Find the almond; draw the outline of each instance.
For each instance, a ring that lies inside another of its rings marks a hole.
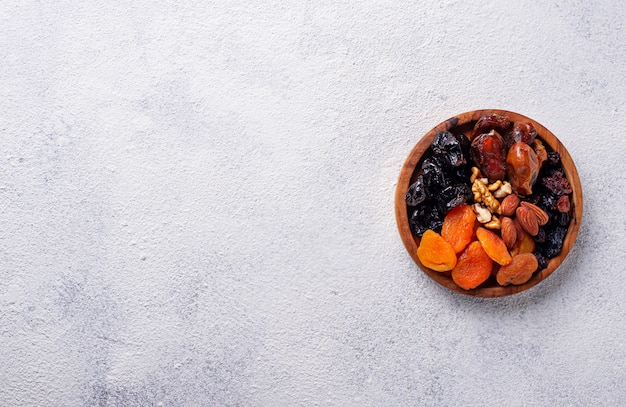
[[[538,234],[538,230],[539,226],[537,217],[533,210],[525,206],[521,206],[516,209],[516,218],[523,230],[527,232],[530,236],[535,236]]]
[[[501,220],[501,236],[507,247],[510,249],[514,246],[517,240],[517,232],[514,221],[508,217],[503,217]]]
[[[537,218],[538,225],[542,226],[546,224],[549,220],[549,216],[547,213],[537,206],[531,203],[527,202],[523,202],[522,201],[521,206],[529,208],[534,213]]]
[[[520,198],[515,194],[511,194],[504,198],[500,204],[500,213],[504,216],[512,216],[517,208],[520,202]]]
[[[524,235],[525,234],[526,234],[522,228],[518,220],[517,219],[513,219],[514,225],[516,229],[516,233],[517,239],[518,241],[523,239]]]

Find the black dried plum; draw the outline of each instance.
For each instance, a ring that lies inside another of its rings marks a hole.
[[[559,226],[546,232],[546,241],[543,243],[537,245],[537,250],[542,254],[548,258],[552,258],[556,256],[561,252],[564,239],[567,232],[567,228]]]
[[[415,182],[411,184],[405,196],[405,200],[408,206],[416,206],[423,202],[427,198],[426,191],[424,186],[423,175],[420,174]]]
[[[442,191],[440,195],[436,197],[439,205],[440,211],[445,214],[453,208],[466,202],[473,196],[472,192],[470,188],[467,184],[462,183],[458,183],[449,186]]]
[[[456,167],[463,164],[465,162],[460,142],[453,134],[447,131],[438,132],[431,146],[431,148],[434,154],[445,166]]]
[[[428,197],[432,197],[439,193],[444,188],[447,183],[447,180],[439,162],[435,157],[429,157],[423,162],[422,167],[424,184]]]
[[[443,215],[438,209],[437,205],[431,202],[427,202],[413,211],[409,220],[410,227],[414,235],[421,237],[425,231],[429,229],[437,231],[440,229],[443,224]]]
[[[471,142],[468,137],[463,134],[459,134],[457,138],[461,147],[461,149],[464,159],[466,163],[469,158]]]
[[[559,197],[565,194],[568,194],[572,192],[571,186],[568,180],[561,169],[553,172],[550,176],[544,177],[541,180],[542,184],[547,188],[555,195]]]
[[[454,182],[468,182],[471,175],[471,169],[469,165],[465,164],[459,166],[452,169],[448,169],[446,172],[450,179]]]

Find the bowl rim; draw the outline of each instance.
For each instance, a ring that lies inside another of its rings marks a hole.
[[[579,176],[574,162],[566,148],[554,134],[540,123],[524,115],[511,111],[499,109],[479,109],[458,114],[438,124],[418,140],[405,160],[400,172],[395,193],[395,213],[397,226],[404,245],[409,254],[421,270],[433,280],[454,292],[477,297],[493,298],[511,295],[524,291],[536,285],[547,278],[558,268],[569,253],[576,240],[582,219],[583,211],[583,196]],[[488,113],[508,116],[511,121],[524,121],[532,123],[537,132],[537,136],[553,150],[559,152],[564,170],[572,188],[572,218],[563,243],[563,247],[559,255],[549,260],[547,268],[533,274],[532,278],[526,283],[519,285],[477,287],[471,290],[465,290],[455,284],[447,272],[443,273],[432,270],[424,266],[420,261],[417,254],[420,238],[413,235],[410,229],[408,218],[407,206],[404,198],[415,170],[422,156],[428,149],[437,133],[473,122]]]

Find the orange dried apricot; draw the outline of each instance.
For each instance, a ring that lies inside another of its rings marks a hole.
[[[476,222],[476,216],[473,211],[471,205],[463,204],[454,208],[445,216],[443,225],[442,227],[441,236],[453,246],[455,253],[460,253],[472,240],[474,232],[474,226]]]
[[[525,283],[531,278],[533,273],[538,269],[538,262],[533,253],[523,253],[514,256],[510,264],[500,267],[500,268],[495,278],[500,285],[505,286],[511,284],[517,285]]]
[[[522,230],[517,232],[522,235],[518,235],[518,239],[514,245],[511,249],[510,254],[513,256],[520,254],[527,253],[531,253],[535,251],[536,245],[534,240],[529,234]]]
[[[444,239],[436,232],[429,229],[423,235],[421,239],[420,244],[417,250],[417,255],[422,264],[431,269],[442,272],[452,270],[455,266],[457,262],[456,254],[451,244]]]
[[[487,253],[492,260],[501,265],[508,265],[511,261],[511,256],[503,240],[499,236],[483,227],[479,227],[476,231],[476,235],[486,253]]]
[[[492,269],[493,261],[484,250],[480,242],[474,241],[463,251],[459,257],[456,265],[452,271],[451,276],[454,282],[460,287],[466,290],[469,290],[477,287],[484,282],[490,277]]]

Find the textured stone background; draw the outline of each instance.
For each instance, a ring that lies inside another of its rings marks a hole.
[[[626,2],[617,1],[498,1],[347,2],[321,1],[115,2],[1,2],[0,17],[0,406],[343,406],[624,405],[626,398],[626,330],[624,165],[626,102]],[[584,190],[584,219],[577,244],[562,267],[540,286],[510,298],[482,300],[451,293],[428,279],[408,257],[397,232],[393,210],[394,185],[406,154],[425,131],[456,113],[489,106],[516,111],[538,120],[560,137],[577,164]]]

